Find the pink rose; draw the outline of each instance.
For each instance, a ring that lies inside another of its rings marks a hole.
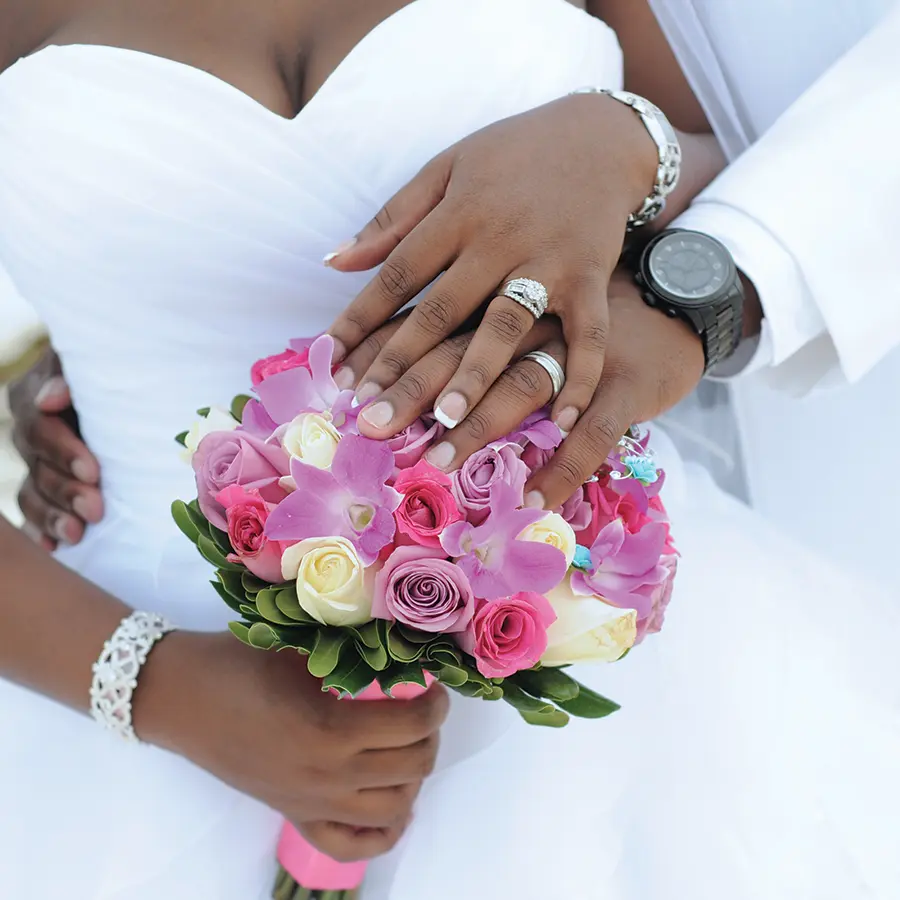
[[[223,532],[227,527],[224,508],[217,499],[222,490],[236,484],[247,489],[257,489],[266,502],[277,503],[285,497],[285,491],[277,485],[280,478],[290,473],[288,455],[279,447],[238,429],[228,432],[214,432],[203,438],[192,460],[197,486],[199,505],[205,517]]]
[[[531,668],[538,663],[548,644],[547,629],[557,618],[549,601],[541,594],[525,591],[509,597],[482,603],[473,620],[472,625],[460,641],[460,646],[475,658],[478,670],[484,676],[490,678],[508,677],[519,671]]]
[[[234,552],[228,556],[229,561],[243,564],[248,570],[261,579],[274,584],[282,581],[281,548],[277,542],[268,540],[264,534],[265,524],[273,505],[265,503],[257,490],[245,490],[235,484],[218,493],[217,501],[225,510],[228,536]]]
[[[270,376],[295,368],[308,368],[309,350],[305,349],[300,352],[289,349],[281,353],[258,360],[251,368],[251,378],[254,388]]]
[[[451,477],[453,494],[460,508],[471,523],[477,525],[483,522],[489,514],[491,488],[498,483],[504,483],[514,488],[518,506],[523,503],[524,486],[529,472],[520,457],[521,447],[513,442],[488,446],[469,457]]]
[[[617,518],[622,518],[628,534],[635,534],[654,519],[641,509],[642,505],[637,494],[630,492],[618,492],[615,487],[615,482],[607,476],[599,481],[589,483],[583,487],[586,500],[591,509],[590,521],[583,531],[577,532],[578,543],[588,547],[592,546],[598,535],[605,527]]]
[[[400,505],[394,513],[399,532],[406,535],[415,543],[425,547],[440,548],[440,536],[447,527],[463,518],[450,489],[451,481],[450,477],[422,459],[412,468],[402,471],[394,483],[394,488],[403,495]]]
[[[388,446],[394,453],[396,467],[401,470],[409,468],[417,464],[428,448],[442,436],[445,430],[438,422],[429,423],[419,417],[404,430],[387,441]]]
[[[651,609],[650,614],[637,620],[637,634],[635,645],[641,642],[647,635],[660,632],[663,626],[666,610],[672,596],[675,577],[677,570],[677,556],[669,555],[660,560],[660,566],[667,571],[665,578],[660,584],[654,586],[650,593],[651,599]]]
[[[401,546],[394,551],[376,576],[372,612],[374,617],[391,621],[395,620],[422,631],[433,633],[452,633],[465,631],[472,619],[474,612],[474,597],[467,578],[460,568],[447,559],[443,552],[416,546]]]

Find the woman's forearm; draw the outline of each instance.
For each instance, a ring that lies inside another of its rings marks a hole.
[[[105,641],[112,635],[118,624],[130,611],[124,604],[61,565],[0,516],[0,677],[30,688],[83,713],[88,710],[93,663],[98,657]]]

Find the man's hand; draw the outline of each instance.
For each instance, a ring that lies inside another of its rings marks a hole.
[[[81,440],[69,391],[55,353],[50,349],[29,372],[11,386],[9,392],[10,406],[14,421],[13,441],[28,466],[29,474],[20,491],[18,500],[26,521],[25,530],[50,551],[59,544],[76,545],[82,538],[87,524],[99,522],[103,514],[103,505],[99,487],[100,470],[98,462]]]

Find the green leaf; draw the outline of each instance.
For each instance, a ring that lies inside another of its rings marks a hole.
[[[561,728],[566,726],[569,721],[569,716],[564,712],[558,709],[552,708],[549,712],[533,713],[525,711],[519,710],[521,717],[529,724],[544,727]]]
[[[271,627],[265,623],[258,622],[251,625],[248,636],[251,646],[259,649],[268,650],[272,649],[279,644],[277,636]]]
[[[438,640],[426,647],[425,654],[426,658],[444,666],[460,667],[463,663],[463,653],[457,645],[444,640]]]
[[[363,625],[355,627],[351,629],[360,641],[368,647],[373,649],[385,646],[380,634],[377,619]]]
[[[175,436],[175,441],[183,447],[186,447],[186,439],[190,431],[185,431]]]
[[[465,670],[456,666],[444,665],[437,669],[434,673],[438,680],[449,687],[458,688],[468,682],[468,676]]]
[[[572,715],[581,718],[597,719],[605,717],[619,710],[620,706],[613,701],[596,693],[583,685],[579,685],[579,693],[577,697],[568,701],[558,701],[559,707]]]
[[[471,682],[467,682],[460,685],[447,685],[458,693],[468,698],[477,699],[482,697],[482,688],[481,686]]]
[[[569,719],[568,715],[558,709],[551,703],[531,697],[526,694],[509,679],[503,683],[504,699],[518,711],[524,720],[530,724],[548,727],[562,727],[568,723]]]
[[[386,648],[380,645],[376,648],[371,648],[359,639],[353,642],[359,656],[376,672],[380,672],[386,669],[391,661]]]
[[[308,664],[309,671],[314,677],[323,678],[332,673],[337,667],[341,651],[349,636],[345,631],[336,628],[320,627],[314,648],[309,657]]]
[[[248,599],[243,586],[241,574],[228,570],[217,570],[216,575],[224,590],[236,601],[240,603],[247,602]]]
[[[356,696],[368,687],[376,679],[376,673],[355,651],[354,647],[350,646],[341,656],[340,662],[331,673],[324,677],[322,682],[323,690],[334,688],[342,695]]]
[[[255,606],[250,604],[245,603],[243,604],[239,604],[239,612],[249,621],[254,623],[263,621]]]
[[[435,634],[420,631],[412,628],[401,623],[395,623],[394,628],[403,638],[411,643],[429,644],[433,642],[435,638]]]
[[[201,532],[194,522],[187,505],[182,500],[177,500],[172,503],[171,510],[172,516],[177,526],[192,542],[196,544],[200,536]]]
[[[232,596],[219,581],[211,581],[210,583],[220,597],[230,608],[236,612],[241,612],[241,607],[245,605]]]
[[[243,588],[246,595],[256,595],[259,591],[272,586],[268,583],[260,579],[247,570],[241,570],[241,579]]]
[[[241,641],[249,646],[253,646],[250,640],[249,634],[250,628],[246,623],[240,622],[230,622],[228,626],[231,633]]]
[[[276,606],[280,612],[292,622],[296,622],[323,627],[300,606],[295,588],[279,588],[274,598]]]
[[[251,398],[250,396],[241,394],[243,395],[237,395],[232,401],[230,408],[231,414],[238,422],[242,422],[242,419],[244,408]]]
[[[208,531],[211,539],[223,554],[229,554],[234,552],[230,539],[227,534],[211,524],[209,524]]]
[[[427,684],[424,672],[420,666],[414,665],[393,665],[388,670],[378,673],[377,678],[382,689],[385,694],[392,698],[394,688],[401,684],[412,683],[425,688]]]
[[[218,569],[223,569],[238,572],[243,572],[243,567],[237,564],[229,562],[226,557],[211,539],[205,535],[200,534],[198,538],[197,545],[198,549],[203,557]]]
[[[261,616],[270,623],[281,625],[292,625],[296,622],[283,614],[277,606],[275,601],[277,590],[270,589],[266,589],[256,594],[255,601],[256,608]]]
[[[197,415],[202,418],[207,418],[211,410],[211,407],[205,407],[197,410]]]
[[[421,658],[426,648],[424,644],[416,644],[406,640],[397,630],[391,629],[387,635],[387,651],[393,660],[403,664],[415,662]]]
[[[315,647],[318,633],[318,629],[293,626],[288,627],[272,625],[272,629],[283,646],[292,648],[305,655],[309,655]]]
[[[578,696],[580,687],[578,682],[566,674],[554,668],[543,668],[538,670],[521,671],[512,676],[514,683],[533,696],[547,698],[556,702],[573,700]]]

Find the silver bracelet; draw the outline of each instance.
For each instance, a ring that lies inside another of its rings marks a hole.
[[[152,648],[164,635],[174,630],[174,626],[160,615],[137,611],[124,619],[104,646],[99,658],[93,667],[93,678],[90,690],[90,701],[91,715],[100,725],[132,743],[137,743],[138,739],[132,724],[132,699],[141,667],[145,663]]]
[[[626,227],[630,231],[648,224],[660,215],[665,207],[666,199],[676,187],[681,173],[682,153],[677,135],[664,113],[653,103],[633,93],[602,88],[588,87],[571,92],[575,94],[603,94],[632,108],[639,116],[658,148],[659,162],[656,178],[652,191],[643,202],[640,208],[630,215]]]

